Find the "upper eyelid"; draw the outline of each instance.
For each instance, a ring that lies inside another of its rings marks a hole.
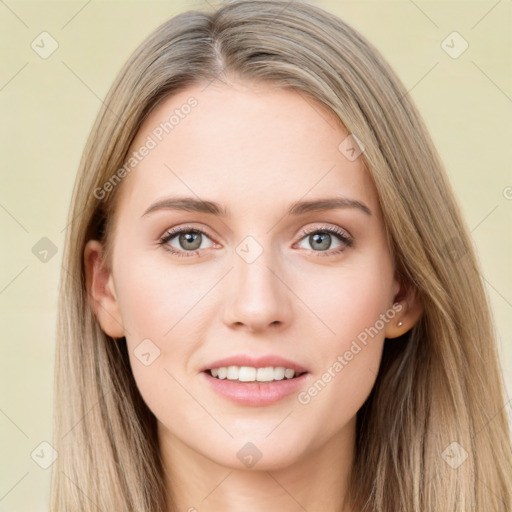
[[[169,236],[173,238],[182,232],[197,231],[209,237],[212,241],[216,241],[216,237],[213,236],[209,233],[210,232],[202,227],[201,228],[190,225],[185,225],[183,226],[178,226],[171,228],[166,229],[163,234],[159,238],[160,240],[165,238]]]
[[[179,225],[175,227],[167,229],[158,239],[162,240],[168,237],[172,239],[180,233],[190,231],[198,231],[207,236],[215,243],[218,244],[216,237],[211,235],[208,230],[203,227],[198,227],[188,224],[181,226]],[[324,223],[323,225],[315,226],[308,228],[302,228],[299,232],[300,240],[306,236],[315,232],[327,229],[337,229],[343,231],[346,237],[351,240],[353,239],[351,233],[346,229],[339,226],[330,226]],[[336,232],[332,234],[336,236]]]
[[[346,236],[346,237],[351,239],[353,238],[350,232],[345,228],[339,226],[325,225],[325,224],[321,226],[317,226],[310,228],[305,228],[301,229],[299,233],[300,233],[301,236],[306,236],[314,232],[325,230],[339,230],[343,232]]]

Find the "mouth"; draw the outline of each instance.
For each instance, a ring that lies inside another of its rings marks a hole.
[[[215,368],[208,369],[204,371],[209,376],[219,380],[227,380],[242,383],[268,383],[295,379],[308,372],[301,372],[294,369],[280,366],[275,367],[271,366],[262,367],[242,366],[222,366]]]
[[[258,407],[271,405],[289,399],[310,383],[313,376],[306,367],[295,361],[276,354],[262,354],[258,355],[238,353],[209,363],[200,369],[201,380],[217,395],[238,405]]]
[[[213,368],[203,370],[200,374],[203,378],[206,385],[217,395],[239,406],[261,407],[276,404],[297,394],[311,381],[312,374],[306,371],[278,366],[217,366]]]

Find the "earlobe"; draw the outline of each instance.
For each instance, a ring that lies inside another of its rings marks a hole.
[[[395,317],[386,324],[385,335],[386,338],[396,338],[408,332],[418,321],[423,311],[423,307],[419,296],[415,287],[410,284],[402,284],[398,292],[395,296],[393,307],[396,313]]]
[[[86,278],[88,297],[91,308],[103,331],[108,335],[114,338],[122,338],[124,335],[124,327],[115,289],[112,273],[104,264],[103,259],[103,247],[99,241],[95,240],[90,240],[86,245],[84,252],[84,262],[86,273]]]

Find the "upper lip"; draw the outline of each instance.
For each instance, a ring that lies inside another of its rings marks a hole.
[[[288,359],[275,355],[268,354],[270,355],[253,356],[246,354],[239,354],[217,360],[202,367],[200,371],[210,370],[215,368],[233,366],[245,366],[258,368],[271,367],[282,367],[295,370],[298,373],[308,372],[308,370],[301,365]]]

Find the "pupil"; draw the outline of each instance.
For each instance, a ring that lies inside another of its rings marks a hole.
[[[316,251],[317,247],[319,249],[328,249],[330,245],[330,234],[328,233],[317,233],[310,236],[310,240],[314,241],[311,244]]]
[[[182,233],[180,236],[180,244],[185,248],[189,249],[194,250],[199,248],[201,244],[200,237],[200,233],[193,233],[190,232],[186,233]]]

